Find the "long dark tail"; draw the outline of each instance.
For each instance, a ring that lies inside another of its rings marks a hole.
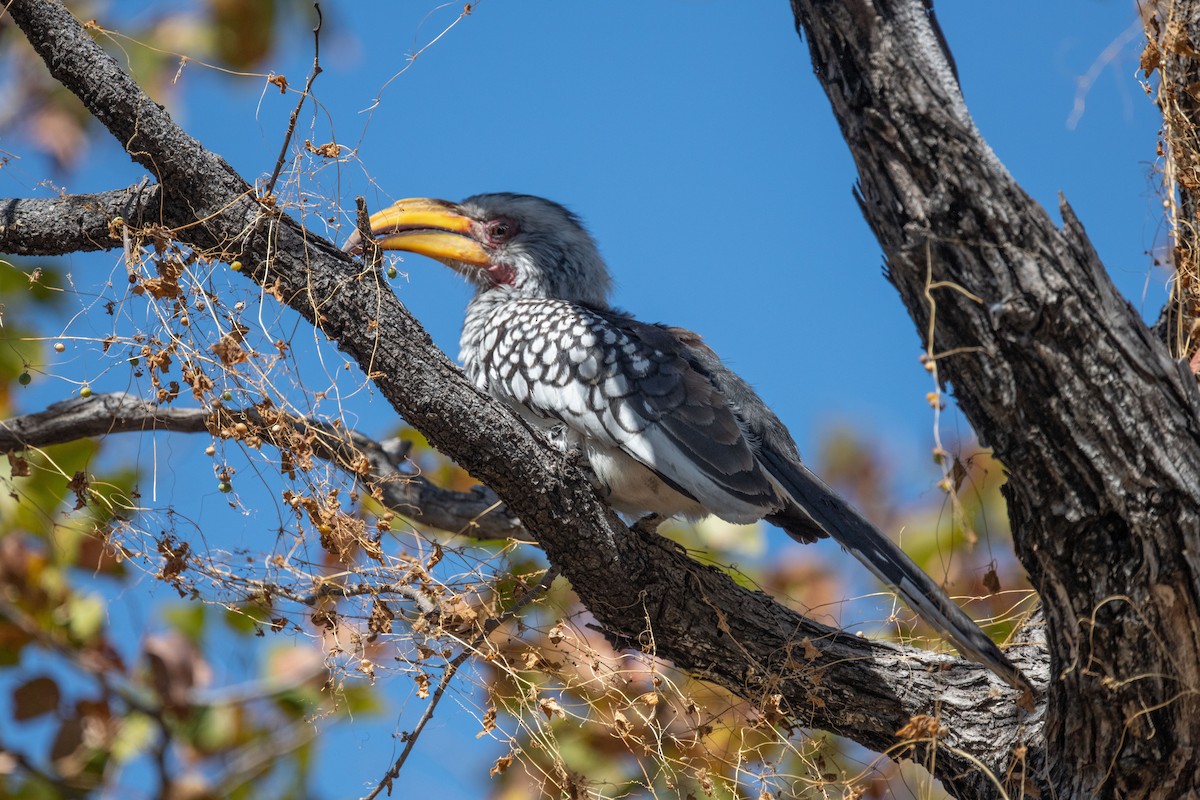
[[[987,667],[1012,686],[1032,696],[1032,688],[1025,676],[1011,663],[999,648],[957,604],[889,538],[834,492],[817,476],[801,464],[772,452],[764,452],[760,455],[768,469],[789,492],[799,508],[767,518],[802,542],[811,542],[819,530],[827,533],[849,551],[884,583],[895,589],[920,617],[933,626],[967,658]]]

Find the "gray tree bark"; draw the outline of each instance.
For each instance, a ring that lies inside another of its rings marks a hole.
[[[157,186],[58,201],[7,201],[2,207],[0,251],[47,254],[122,245],[111,237],[111,217],[163,225],[208,256],[244,262],[243,274],[267,287],[355,359],[404,418],[496,492],[559,568],[616,645],[640,649],[649,625],[657,655],[806,726],[831,730],[879,751],[896,744],[896,732],[917,714],[938,717],[946,734],[925,748],[937,776],[960,798],[1009,795],[1178,797],[1196,792],[1200,628],[1197,589],[1200,471],[1196,385],[1115,291],[1066,202],[1062,230],[1013,183],[970,121],[939,33],[919,0],[794,0],[792,7],[859,169],[862,208],[883,246],[891,277],[921,332],[929,322],[928,284],[946,281],[971,293],[937,288],[936,349],[959,352],[936,362],[977,431],[992,444],[1011,475],[1006,489],[1020,553],[1046,603],[1046,637],[1010,651],[1020,667],[1045,691],[1035,712],[1020,712],[997,678],[960,659],[853,637],[815,623],[683,556],[663,541],[632,534],[596,497],[577,465],[536,438],[511,414],[469,385],[377,276],[257,197],[249,184],[172,122],[53,0],[11,0],[8,10],[55,75],[157,180]]]
[[[1132,307],[1117,292],[1066,201],[1061,201],[1062,229],[1016,184],[973,126],[933,15],[917,0],[792,0],[797,26],[807,37],[814,65],[858,167],[861,208],[884,250],[890,276],[920,331],[926,331],[932,313],[926,287],[934,281],[967,291],[936,290],[936,350],[958,353],[939,361],[939,379],[950,386],[973,427],[992,446],[1010,476],[1005,488],[1018,552],[1043,600],[1051,667],[1047,699],[1043,779],[1057,798],[1194,796],[1200,788],[1200,541],[1200,428],[1196,379],[1149,332]]]

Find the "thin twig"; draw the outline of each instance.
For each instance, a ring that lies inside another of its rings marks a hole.
[[[314,38],[314,59],[313,68],[308,78],[304,89],[291,115],[288,128],[273,172],[266,186],[265,197],[273,194],[274,188],[286,159],[288,149],[294,133],[302,106],[309,94],[316,78],[323,70],[319,63],[319,38],[323,22],[323,16],[318,2],[313,3],[317,16],[317,25],[313,28]]]
[[[547,590],[559,574],[557,568],[550,567],[537,585],[499,617],[488,620],[483,632],[466,648],[448,664],[432,696],[428,706],[412,732],[408,734],[405,746],[400,755],[372,792],[365,796],[362,800],[374,800],[385,788],[390,796],[393,782],[398,776],[423,729],[432,718],[435,710],[446,689],[460,667],[482,644],[493,631],[513,618],[530,603]]]
[[[407,584],[394,583],[381,585],[367,584],[360,584],[356,586],[348,586],[330,583],[323,583],[313,592],[306,595],[288,595],[290,599],[308,606],[313,606],[322,599],[334,597],[345,598],[369,594],[375,596],[383,594],[398,594],[412,600],[424,614],[431,614],[438,609],[435,601],[419,590]]]
[[[151,754],[159,782],[158,796],[159,800],[168,800],[175,795],[174,784],[172,780],[169,764],[169,754],[173,739],[171,729],[164,715],[160,713],[152,717],[159,731],[158,739],[151,749]]]
[[[357,219],[357,229],[359,234],[364,260],[370,270],[377,271],[382,258],[382,250],[373,236],[366,205],[365,198],[359,195],[356,199]]]

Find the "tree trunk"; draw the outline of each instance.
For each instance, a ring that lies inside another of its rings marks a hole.
[[[922,334],[933,320],[938,374],[979,434],[991,444],[1009,474],[1005,491],[1019,554],[1043,600],[1050,657],[1044,778],[1055,798],[1190,796],[1200,787],[1200,535],[1200,395],[1187,365],[1174,360],[1115,289],[1065,199],[1061,230],[1016,184],[972,124],[933,13],[918,0],[792,0],[797,26],[807,37],[815,68],[858,167],[861,208],[884,250],[890,277]]]

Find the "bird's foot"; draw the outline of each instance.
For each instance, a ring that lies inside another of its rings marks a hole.
[[[637,521],[630,529],[636,532],[648,536],[655,535],[659,526],[670,517],[660,514],[652,513],[644,516]]]
[[[563,461],[566,468],[576,468],[582,471],[585,478],[601,498],[607,499],[610,493],[608,488],[600,479],[593,469],[583,450],[577,447],[571,447],[563,450]]]

